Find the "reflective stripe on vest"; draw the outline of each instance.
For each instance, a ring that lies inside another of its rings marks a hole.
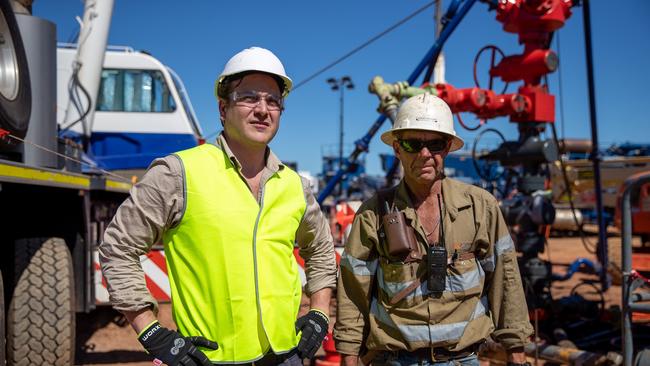
[[[260,206],[226,154],[213,144],[207,144],[177,153],[183,163],[186,207],[181,223],[165,233],[164,242],[173,302],[173,316],[180,333],[186,336],[201,335],[218,343],[220,348],[215,351],[202,349],[212,361],[225,363],[248,362],[258,359],[271,347],[275,353],[284,353],[295,347],[298,341],[294,326],[301,299],[301,286],[297,263],[293,256],[295,234],[306,208],[301,178],[296,173],[286,167],[275,174],[264,184]]]

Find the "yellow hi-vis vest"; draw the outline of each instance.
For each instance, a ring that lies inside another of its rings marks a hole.
[[[255,361],[271,349],[278,354],[286,353],[296,346],[299,339],[296,334],[295,323],[300,304],[302,290],[297,264],[293,254],[295,234],[306,208],[302,184],[298,174],[286,167],[274,174],[263,186],[261,204],[257,202],[247,185],[225,153],[215,145],[207,144],[177,153],[182,162],[184,173],[186,209],[180,223],[166,232],[163,239],[173,302],[173,316],[180,333],[185,336],[201,336],[219,343],[219,349],[214,351],[201,348],[211,361],[218,363],[238,363]]]

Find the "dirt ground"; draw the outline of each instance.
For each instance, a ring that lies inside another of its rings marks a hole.
[[[77,342],[76,365],[113,365],[150,366],[152,358],[145,353],[136,339],[136,334],[118,313],[108,308],[101,308],[89,314],[79,315],[77,319]],[[568,265],[578,257],[588,258],[595,262],[595,255],[588,253],[578,237],[557,237],[549,239],[548,248],[542,256],[545,260],[549,258],[554,265],[553,271],[560,274],[565,273]],[[553,298],[569,294],[576,284],[586,280],[597,280],[596,276],[588,274],[578,273],[568,281],[554,283],[552,290]],[[614,261],[620,263],[620,238],[611,233],[608,239],[610,250],[610,256]],[[621,303],[621,291],[620,286],[612,286],[605,294],[605,299],[607,306]],[[164,326],[173,327],[170,304],[161,304],[159,316]],[[583,286],[576,291],[588,299],[597,299],[596,291],[588,286]],[[597,236],[589,236],[589,241],[596,243]]]

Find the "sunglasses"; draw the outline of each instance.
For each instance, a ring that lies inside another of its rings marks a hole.
[[[412,153],[418,153],[425,147],[427,147],[428,151],[433,154],[443,152],[447,147],[449,143],[449,140],[445,139],[421,140],[417,139],[397,139],[397,141],[400,146],[405,152]]]

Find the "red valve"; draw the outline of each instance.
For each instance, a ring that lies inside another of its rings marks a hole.
[[[572,0],[510,0],[508,1],[500,1],[497,8],[497,20],[503,23],[503,27],[506,32],[515,33],[519,33],[519,43],[526,44],[526,48],[534,44],[541,45],[547,45],[550,33],[562,27],[571,15]]]
[[[490,75],[499,77],[506,82],[511,82],[519,80],[523,80],[528,84],[538,84],[540,79],[544,75],[556,70],[559,62],[556,53],[551,50],[545,49],[537,49],[520,55],[514,55],[503,58],[499,64],[490,70]]]
[[[461,112],[470,112],[474,113],[483,120],[500,116],[511,116],[516,115],[522,118],[534,118],[530,113],[534,111],[531,96],[535,96],[534,92],[526,90],[528,94],[517,93],[509,94],[497,94],[490,90],[476,88],[456,89],[451,84],[436,84],[437,95],[444,100],[450,107],[453,113],[457,114]],[[468,128],[465,124],[461,122],[463,126],[471,130],[476,128]],[[484,121],[479,124],[484,124]]]
[[[473,112],[481,121],[475,128],[469,128],[458,118],[462,126],[471,130],[479,128],[487,119],[502,116],[509,116],[512,122],[553,123],[555,119],[554,98],[541,83],[543,76],[556,70],[559,64],[557,54],[549,49],[551,33],[562,27],[571,15],[572,0],[499,0],[497,8],[497,20],[502,22],[505,31],[519,34],[519,43],[525,45],[523,54],[506,56],[495,46],[489,45],[481,49],[475,58],[474,73],[477,88],[456,89],[449,85],[436,85],[437,94],[448,103],[454,113],[465,112]],[[478,84],[476,65],[481,54],[491,50],[489,89],[482,89]],[[493,77],[500,77],[506,85],[499,95],[492,90]],[[519,88],[517,93],[505,94],[508,83],[523,80],[525,84]],[[497,54],[501,56],[501,60],[495,65]]]
[[[436,84],[435,87],[437,91],[437,95],[444,100],[449,105],[453,112],[472,112],[483,108],[487,101],[486,91],[478,88],[455,89],[451,84]]]
[[[511,121],[516,122],[538,122],[553,123],[555,120],[555,111],[554,96],[548,93],[545,87],[541,86],[523,86],[519,88],[518,92],[530,100],[530,109],[528,113],[511,115]]]

